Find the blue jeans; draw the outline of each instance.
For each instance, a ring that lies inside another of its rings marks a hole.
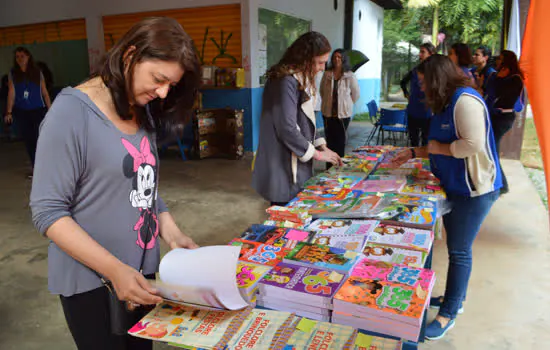
[[[465,298],[472,267],[472,247],[475,239],[484,220],[488,214],[492,206],[499,196],[499,190],[477,197],[469,197],[448,195],[452,210],[447,214],[443,216],[443,221],[447,236],[447,244],[449,255],[449,262],[444,300],[439,312],[439,315],[453,320],[456,316],[461,303]]]

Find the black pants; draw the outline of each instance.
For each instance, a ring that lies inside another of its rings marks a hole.
[[[109,306],[109,293],[105,286],[88,292],[74,295],[70,297],[60,297],[65,317],[70,331],[78,349],[79,350],[152,350],[152,341],[138,338],[129,335],[123,336],[113,335],[110,329]]]
[[[345,149],[347,138],[347,129],[350,123],[351,118],[324,117],[325,133],[325,138],[327,142],[327,147],[336,153],[341,157],[345,156]]]
[[[284,207],[288,205],[288,202],[271,202],[270,205],[273,206],[279,206]]]
[[[428,137],[430,126],[430,118],[416,118],[409,116],[407,121],[408,125],[408,129],[410,144],[413,147],[425,146],[428,142]]]
[[[14,110],[14,118],[16,118],[21,135],[25,144],[26,150],[31,161],[32,166],[34,167],[36,149],[39,132],[39,128],[42,121],[43,120],[47,110],[46,108],[39,108],[41,109],[27,110],[18,109]]]
[[[499,155],[499,163],[501,170],[503,186],[502,191],[504,192],[508,192],[509,188],[507,180],[501,165],[500,164],[500,144],[503,136],[513,127],[515,119],[515,113],[505,113],[495,114],[491,116],[491,122],[493,130],[497,152]]]

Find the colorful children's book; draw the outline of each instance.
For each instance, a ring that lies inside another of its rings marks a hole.
[[[226,350],[255,349],[271,349],[280,350],[284,348],[284,345],[288,340],[293,332],[292,323],[295,317],[292,313],[286,312],[267,310],[260,310],[254,309],[249,314],[243,324],[227,344]]]
[[[384,318],[420,327],[426,307],[429,302],[430,290],[426,290],[420,287],[413,287],[406,284],[389,282],[370,278],[365,278],[351,275],[337,293],[334,299],[334,305],[336,311],[343,313],[347,313],[358,316],[364,315]],[[405,274],[404,270],[398,273]],[[407,278],[401,277],[404,281]]]
[[[239,260],[251,263],[270,266],[274,266],[281,262],[282,260],[289,251],[285,248],[262,244],[257,242],[247,241],[240,239],[234,239],[228,244],[235,246],[241,246],[241,251]]]
[[[415,169],[407,168],[395,168],[397,169],[391,168],[386,168],[383,167],[379,168],[372,173],[375,175],[385,175],[404,176],[411,175],[416,173]]]
[[[250,308],[239,311],[215,311],[189,307],[184,305],[168,302],[163,302],[157,306],[128,331],[130,335],[142,338],[178,344],[205,349],[223,349],[232,336],[238,329],[251,311]]]
[[[311,220],[311,215],[307,211],[295,208],[291,208],[278,206],[272,206],[265,211],[270,215],[270,219],[277,221],[289,221],[297,223],[301,223],[303,224]]]
[[[294,207],[305,208],[311,213],[314,218],[364,218],[368,216],[368,213],[374,209],[380,200],[380,196],[371,194],[367,194],[360,191],[352,191],[353,196],[347,198],[342,200],[332,200],[320,201],[300,198],[298,197],[293,200],[289,203],[289,206]]]
[[[356,252],[361,253],[366,243],[367,236],[363,235],[341,235],[321,234],[317,234],[314,239],[312,243],[323,245],[328,245],[328,246]]]
[[[306,349],[310,350],[337,349],[350,350],[354,348],[357,331],[351,327],[325,322],[319,322],[303,318],[296,323],[296,329],[289,340],[285,350],[295,350]]]
[[[400,265],[385,263],[367,258],[358,261],[358,262],[349,275],[362,278],[388,282],[400,285],[404,285],[415,288],[418,295],[431,294],[435,280],[435,274],[431,269],[417,268],[405,265]]]
[[[250,302],[253,301],[256,292],[260,281],[271,269],[271,267],[260,265],[253,264],[241,261],[238,265],[236,275],[237,280],[237,284],[242,295],[244,299]]]
[[[421,184],[407,184],[399,191],[401,194],[410,195],[424,196],[435,197],[443,199],[446,198],[446,194],[442,187],[437,185]]]
[[[382,192],[397,192],[401,191],[404,186],[406,181],[402,179],[398,180],[372,180],[368,179],[359,183],[352,189],[365,192],[375,192],[373,193]]]
[[[350,188],[366,178],[366,174],[359,172],[344,172],[341,171],[337,172],[325,172],[317,175],[308,180],[304,185],[305,188],[312,186],[318,186],[326,188]]]
[[[307,243],[300,243],[291,251],[290,251],[284,259],[285,262],[310,267],[315,267],[339,272],[345,274],[353,267],[358,258],[358,253],[351,251],[347,251],[343,249],[322,245]]]
[[[379,223],[369,234],[367,240],[368,243],[377,244],[421,251],[427,253],[429,253],[434,239],[432,231],[427,230],[415,229],[402,226],[397,226],[389,224]]]
[[[297,223],[290,221],[281,221],[271,220],[267,220],[263,222],[263,225],[269,226],[273,226],[282,228],[286,228],[302,230],[311,222],[309,221],[308,221],[302,224],[303,223]]]
[[[339,167],[333,167],[328,170],[329,173],[343,173],[341,172],[347,173],[352,172],[363,173],[366,175],[370,174],[375,167],[377,163],[377,159],[375,160],[370,160],[362,159],[350,156],[346,156],[342,158],[343,165]]]
[[[322,201],[330,200],[334,201],[339,200],[343,200],[349,197],[353,197],[353,194],[350,188],[334,187],[312,186],[307,186],[296,196],[299,198],[311,200]]]
[[[354,350],[402,350],[402,342],[398,340],[392,339],[373,336],[366,334],[362,333],[358,333],[356,338]]]
[[[310,224],[307,229],[309,231],[313,231],[316,235],[320,234],[325,235],[364,235],[368,236],[378,223],[376,220],[364,220],[342,219],[318,219]]]
[[[380,221],[384,223],[388,223],[431,230],[435,223],[437,216],[437,198],[395,194],[388,194],[383,197],[375,208],[369,213],[369,217]]]
[[[307,305],[314,305],[323,308],[332,308],[332,299],[334,295],[343,282],[344,275],[332,271],[311,267],[301,266],[297,264],[283,262],[272,269],[263,279],[259,285],[259,293],[263,299],[273,297]]]
[[[242,233],[240,239],[249,241],[258,242],[264,244],[293,249],[298,242],[311,242],[315,234],[314,232],[302,230],[282,228],[274,226],[270,226],[259,224],[252,224],[246,231]]]
[[[364,256],[370,259],[382,262],[397,264],[403,264],[414,267],[424,267],[425,262],[427,255],[425,252],[381,245],[369,243],[367,243],[363,251]]]

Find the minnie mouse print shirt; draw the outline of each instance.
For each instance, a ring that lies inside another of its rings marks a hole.
[[[57,97],[41,126],[30,202],[34,225],[44,235],[50,226],[62,217],[71,217],[96,241],[124,263],[138,269],[145,250],[143,274],[152,274],[157,271],[160,259],[158,214],[168,209],[157,195],[159,165],[154,135],[142,129],[132,135],[122,133],[99,109],[85,93],[73,88],[66,88]],[[75,260],[57,246],[54,242],[50,242],[48,254],[48,268],[49,288],[52,293],[67,296],[86,292],[102,286],[100,279],[92,270]]]

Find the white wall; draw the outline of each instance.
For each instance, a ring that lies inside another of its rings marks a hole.
[[[338,0],[338,9],[335,11],[333,6],[334,0],[250,0],[250,9],[251,49],[250,56],[253,62],[257,62],[258,32],[258,8],[263,8],[284,13],[304,19],[312,21],[312,30],[317,31],[325,35],[334,49],[343,47],[344,29],[344,0]],[[253,64],[251,68],[252,87],[259,87],[259,73],[257,67]]]
[[[383,8],[368,0],[355,0],[354,9],[353,25],[354,27],[352,47],[364,53],[371,60],[356,72],[357,79],[381,79],[382,59],[383,31],[384,12]],[[359,19],[359,13],[361,13],[361,19]]]

